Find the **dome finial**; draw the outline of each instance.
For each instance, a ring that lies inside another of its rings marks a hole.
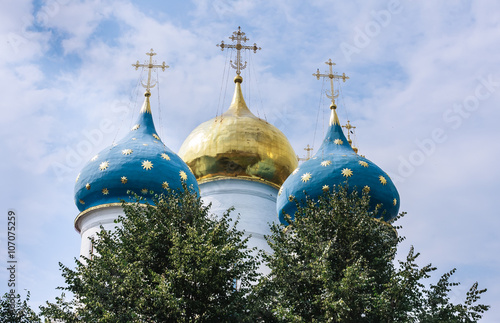
[[[336,107],[335,99],[339,96],[338,91],[339,90],[335,91],[334,88],[333,80],[336,79],[342,79],[345,83],[345,81],[350,78],[344,74],[340,75],[339,75],[333,72],[332,66],[337,64],[335,64],[330,58],[325,64],[329,65],[329,74],[320,74],[319,68],[318,68],[316,73],[311,75],[318,77],[317,78],[319,81],[320,77],[322,77],[326,78],[327,76],[330,80],[331,88],[331,94],[326,93],[326,96],[332,100],[330,107],[332,110],[336,109],[337,105]]]
[[[236,44],[230,44],[232,45],[225,44],[223,40],[222,42],[216,45],[221,48],[221,52],[226,48],[234,48],[237,50],[236,63],[234,63],[231,59],[230,63],[232,68],[236,69],[236,74],[239,76],[242,70],[246,68],[247,64],[246,60],[243,65],[241,61],[241,55],[240,51],[243,49],[253,50],[256,54],[257,50],[261,50],[261,48],[257,46],[255,42],[253,46],[246,46],[242,44],[250,39],[246,37],[244,32],[242,32],[239,26],[237,31],[233,32],[233,35],[229,37],[229,39],[236,42]],[[235,83],[237,80],[235,77]]]
[[[246,116],[256,118],[253,114],[249,109],[245,102],[241,88],[242,77],[238,74],[234,79],[235,85],[235,89],[232,101],[229,108],[223,115],[228,116],[226,115],[241,116]]]
[[[162,68],[162,71],[166,71],[164,70],[170,67],[164,63],[166,62],[164,62],[160,65],[155,65],[153,60],[153,56],[157,54],[155,53],[154,52],[152,48],[149,53],[146,53],[146,55],[150,56],[149,61],[142,64],[139,63],[139,60],[134,64],[131,65],[135,67],[136,71],[139,67],[148,68],[148,76],[147,83],[145,84],[141,82],[142,86],[147,89],[145,95],[146,97],[150,96],[150,89],[154,87],[156,84],[156,82],[152,84],[151,81],[151,72],[153,68]]]
[[[234,78],[234,82],[236,83],[240,83],[241,84],[243,80],[243,78],[239,75],[238,75]]]
[[[311,151],[315,150],[314,149],[312,146],[311,148],[309,144],[307,144],[306,148],[303,149],[306,151],[306,157],[299,157],[297,154],[297,160],[300,161],[306,161],[310,159],[311,157]]]
[[[351,125],[349,120],[348,119],[346,125],[343,125],[341,126],[347,130],[347,138],[348,142],[351,146],[355,153],[358,153],[358,148],[353,145],[353,142],[351,138],[350,139],[350,134],[354,134],[353,128],[354,130],[356,127],[352,125]]]

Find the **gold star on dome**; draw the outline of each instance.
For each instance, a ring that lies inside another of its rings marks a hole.
[[[281,186],[279,190],[278,195],[279,197],[281,195],[283,190],[283,186]]]
[[[143,146],[148,146],[148,144],[143,143]]]
[[[340,139],[336,139],[335,138],[334,143],[338,145],[342,145],[343,143],[344,142]]]
[[[78,181],[80,177],[80,172],[77,176],[77,177],[75,181],[75,182],[79,182]]]
[[[89,190],[90,190],[91,186],[88,182],[85,186],[86,189]]]
[[[322,190],[324,191],[328,191],[329,189],[329,185],[323,185]]]
[[[331,161],[330,160],[326,160],[322,162],[321,161],[321,166],[325,166],[324,167],[331,165]]]
[[[385,177],[381,175],[380,174],[379,179],[381,183],[381,184],[386,185],[387,181]]]
[[[137,124],[133,126],[131,130],[131,131],[138,130],[140,128],[140,124]]]
[[[84,204],[86,203],[81,199],[79,199],[79,203]]]
[[[393,200],[393,205],[396,206],[397,204],[397,200],[395,197]]]
[[[168,182],[166,181],[162,183],[162,187],[163,189],[167,189],[169,186]]]
[[[122,154],[125,155],[129,155],[134,151],[131,149],[124,149],[123,151],[122,149]]]
[[[143,169],[147,170],[151,170],[153,167],[153,163],[148,160],[144,160],[142,163],[142,165]]]
[[[297,168],[292,172],[292,175],[298,174],[297,173],[299,170],[299,168]]]
[[[109,194],[109,190],[107,188],[103,188],[102,190],[102,194],[104,195],[108,195]]]
[[[353,173],[351,169],[345,168],[341,171],[341,172],[344,177],[348,178],[348,177],[352,176]]]
[[[91,158],[91,161],[93,161],[97,160],[98,156],[99,155],[95,155],[95,156]]]
[[[127,177],[126,176],[122,176],[121,178],[121,182],[122,184],[126,184],[128,181]]]
[[[180,178],[183,180],[187,180],[187,175],[184,171],[180,171],[179,174],[180,174]]]
[[[161,156],[162,158],[168,161],[170,160],[170,158],[166,153],[162,153]]]
[[[155,139],[160,140],[160,137],[156,134],[152,134],[152,135]]]
[[[293,195],[289,195],[288,199],[291,203],[295,198]]]
[[[363,189],[364,194],[365,193],[369,193],[370,191],[370,187],[367,185],[365,185]]]
[[[306,182],[310,180],[311,176],[312,175],[308,172],[304,174],[301,177],[302,182]]]
[[[364,167],[368,167],[369,166],[367,162],[363,161],[358,161],[359,165],[360,165]]]
[[[147,188],[143,188],[141,191],[142,194],[147,194],[148,193],[148,189]]]
[[[102,162],[99,166],[99,169],[102,171],[107,169],[109,165],[109,162],[107,161]]]

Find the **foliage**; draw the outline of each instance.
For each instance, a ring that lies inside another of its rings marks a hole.
[[[184,191],[169,191],[167,196],[159,196],[155,201],[155,206],[140,204],[123,204],[125,216],[118,219],[120,227],[113,232],[102,230],[93,241],[94,249],[97,255],[90,259],[76,260],[76,268],[72,269],[60,264],[67,287],[61,288],[74,294],[75,300],[68,302],[62,297],[40,309],[45,317],[70,322],[210,322],[219,320],[239,322],[245,320],[249,314],[248,294],[251,288],[251,282],[256,279],[257,262],[251,255],[252,251],[246,248],[247,240],[230,220],[228,211],[220,219],[209,214],[209,207],[202,206],[199,198],[184,187]],[[234,288],[237,281],[239,288]]]
[[[476,283],[471,287],[464,304],[452,304],[448,295],[455,284],[449,281],[455,269],[443,275],[436,284],[426,287],[423,281],[436,269],[430,265],[420,268],[415,261],[419,255],[411,249],[405,261],[400,261],[397,267],[394,263],[397,246],[404,238],[397,236],[397,227],[376,218],[379,210],[370,213],[368,191],[359,197],[356,192],[348,194],[347,187],[341,187],[316,201],[306,200],[304,206],[298,205],[296,216],[286,227],[280,224],[274,224],[268,242],[275,253],[263,255],[272,272],[257,285],[262,315],[273,318],[266,321],[285,322],[476,322],[490,306],[476,304],[485,289],[479,290]]]
[[[64,300],[64,294],[53,303],[41,308],[44,317],[69,322],[360,322],[477,322],[490,307],[478,303],[486,289],[478,289],[477,282],[472,286],[461,304],[451,303],[450,291],[458,284],[451,280],[455,268],[441,276],[435,284],[425,284],[436,269],[431,264],[421,267],[417,263],[419,255],[412,247],[404,261],[395,261],[397,247],[404,238],[397,235],[398,227],[380,220],[378,210],[370,211],[368,191],[359,196],[355,193],[348,193],[347,187],[340,187],[315,201],[307,200],[303,206],[299,206],[294,220],[286,226],[273,224],[268,241],[274,254],[261,254],[272,272],[254,285],[258,263],[246,246],[247,240],[229,219],[229,211],[218,219],[209,215],[209,207],[203,207],[197,197],[187,192],[169,191],[169,196],[158,196],[155,207],[142,204],[123,204],[125,215],[117,221],[121,225],[115,232],[101,231],[93,242],[96,255],[91,259],[76,260],[76,268],[72,269],[60,264],[67,286],[62,289],[77,296],[71,301]]]
[[[19,323],[24,323],[41,322],[41,321],[37,314],[30,308],[28,304],[30,297],[30,293],[28,292],[25,300],[21,300],[20,294],[15,295],[15,297],[12,297],[12,294],[5,293],[0,300],[0,322]]]

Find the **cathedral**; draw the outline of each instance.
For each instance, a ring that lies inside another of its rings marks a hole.
[[[371,199],[371,208],[380,208],[386,221],[397,216],[400,204],[398,192],[389,176],[370,160],[358,154],[348,134],[346,138],[336,111],[334,80],[347,80],[347,75],[333,73],[331,59],[326,63],[329,67],[329,72],[322,74],[318,70],[314,77],[328,79],[331,85],[330,106],[331,113],[328,130],[321,146],[313,156],[299,165],[297,156],[288,140],[280,130],[266,121],[255,116],[245,102],[241,88],[242,81],[241,70],[246,67],[246,62],[242,63],[240,52],[244,50],[259,50],[256,44],[249,46],[245,44],[248,39],[239,27],[230,38],[231,44],[221,43],[217,45],[222,49],[236,50],[236,60],[230,64],[236,71],[233,100],[225,112],[201,124],[193,130],[185,140],[177,154],[168,148],[157,134],[153,120],[150,102],[151,90],[154,86],[151,79],[151,70],[169,67],[164,63],[160,65],[153,61],[154,51],[147,53],[149,60],[142,65],[138,62],[132,66],[148,69],[148,79],[143,85],[145,89],[144,101],[136,123],[124,138],[106,148],[90,159],[77,177],[75,187],[75,202],[80,212],[75,219],[75,227],[81,236],[80,255],[88,257],[93,253],[90,239],[103,227],[110,231],[117,225],[113,222],[123,213],[120,200],[131,201],[130,192],[134,192],[150,202],[153,196],[169,189],[180,189],[184,182],[190,189],[199,194],[204,204],[212,203],[212,213],[219,215],[234,206],[233,216],[240,216],[238,228],[251,236],[249,247],[256,247],[261,250],[270,250],[264,236],[270,234],[269,224],[278,220],[286,225],[285,217],[294,218],[297,203],[307,196],[314,199],[340,185],[347,184],[349,188],[369,192]]]

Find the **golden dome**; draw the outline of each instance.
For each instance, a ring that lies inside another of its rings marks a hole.
[[[254,115],[248,108],[244,100],[241,89],[242,77],[236,76],[234,80],[236,84],[233,99],[228,110],[220,116],[203,123],[193,130],[181,147],[178,155],[188,164],[199,183],[229,177],[250,180],[262,181],[278,188],[298,165],[297,158],[293,149],[284,134],[274,126]]]

